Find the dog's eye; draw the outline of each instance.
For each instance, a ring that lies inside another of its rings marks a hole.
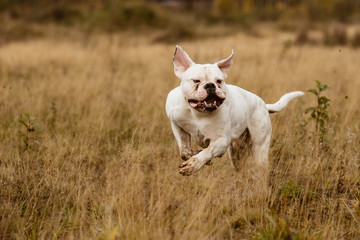
[[[217,84],[221,84],[222,82],[223,81],[219,79],[215,82],[217,82]]]
[[[192,81],[196,84],[200,82],[200,80],[194,80]]]

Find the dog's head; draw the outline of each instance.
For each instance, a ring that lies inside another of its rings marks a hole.
[[[226,73],[232,64],[233,60],[233,51],[230,57],[213,64],[195,64],[187,54],[180,46],[176,46],[173,62],[174,64],[174,71],[176,76],[181,79],[181,87],[185,97],[185,99],[193,109],[202,112],[211,112],[217,109],[225,101],[227,94],[227,90],[225,80],[227,76]]]

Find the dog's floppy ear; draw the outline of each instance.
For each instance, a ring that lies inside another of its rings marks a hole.
[[[175,74],[178,78],[181,78],[182,74],[191,66],[194,64],[194,63],[184,50],[181,47],[177,45],[175,51],[173,59],[174,66],[174,70]]]
[[[225,74],[226,74],[228,70],[231,66],[233,62],[234,49],[233,51],[232,49],[232,53],[231,56],[226,59],[222,60],[218,62],[217,61],[217,65],[221,71]]]

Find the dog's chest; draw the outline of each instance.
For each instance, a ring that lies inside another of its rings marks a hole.
[[[212,138],[211,134],[209,134],[209,131],[205,131],[207,130],[200,126],[200,127],[195,124],[192,125],[188,124],[187,126],[183,127],[184,130],[189,133],[194,141],[200,146],[204,148],[208,147]]]
[[[216,125],[218,124],[215,124],[216,120],[212,119],[200,119],[192,118],[189,116],[190,117],[185,120],[184,118],[184,121],[180,121],[180,127],[190,134],[193,140],[200,146],[204,148],[208,147],[211,141],[215,139],[218,135],[222,135],[221,130]]]
[[[210,143],[210,137],[208,137],[204,135],[199,131],[201,130],[198,130],[196,136],[192,136],[195,142],[200,146],[204,148],[208,147]]]

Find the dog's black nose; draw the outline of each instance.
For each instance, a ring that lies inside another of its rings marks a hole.
[[[208,83],[204,85],[204,88],[207,92],[209,94],[215,93],[216,87],[214,83]]]

